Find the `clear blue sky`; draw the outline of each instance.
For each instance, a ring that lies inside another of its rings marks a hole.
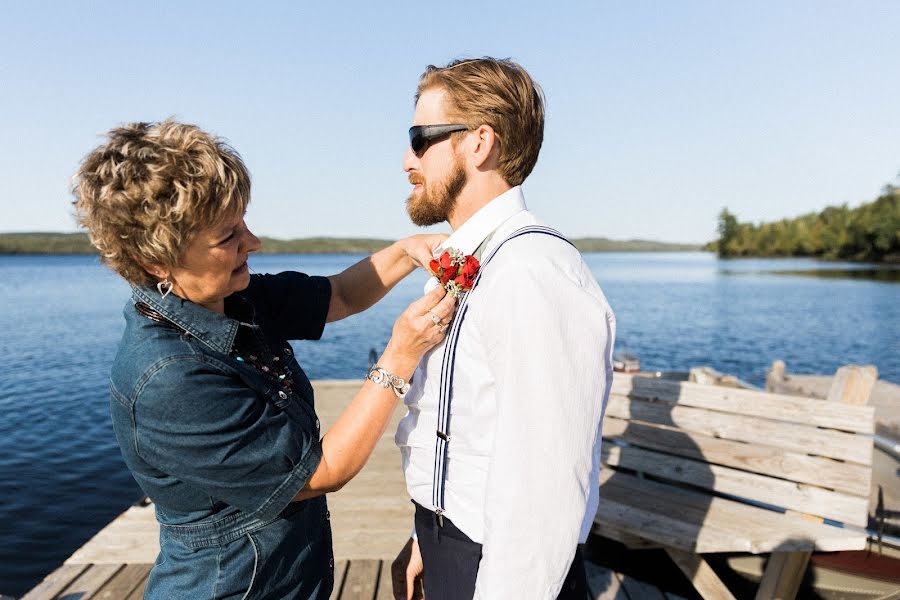
[[[548,108],[545,142],[537,167],[524,188],[530,208],[567,235],[699,242],[714,238],[716,214],[725,205],[743,220],[771,220],[819,210],[828,205],[870,201],[900,170],[900,1],[722,2],[457,2],[312,2],[2,2],[0,18],[0,231],[73,231],[67,179],[101,133],[120,122],[178,117],[226,137],[246,159],[255,183],[248,221],[258,234],[287,238],[327,235],[393,238],[418,231],[407,220],[404,203],[409,187],[401,168],[417,78],[427,64],[480,55],[510,57],[522,63],[546,90]]]

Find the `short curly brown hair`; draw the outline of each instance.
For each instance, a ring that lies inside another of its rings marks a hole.
[[[422,93],[433,88],[445,91],[448,100],[447,115],[451,120],[462,122],[472,129],[484,124],[491,126],[499,143],[498,171],[510,186],[520,185],[532,171],[537,161],[543,139],[544,123],[544,95],[540,87],[523,67],[511,59],[480,58],[453,61],[443,68],[429,65],[421,76],[415,99],[417,103]]]
[[[132,284],[153,285],[157,281],[144,267],[155,264],[169,268],[181,265],[182,251],[195,233],[219,225],[223,220],[244,212],[250,200],[250,177],[239,154],[223,140],[205,132],[196,126],[169,119],[158,123],[132,123],[110,130],[105,143],[93,150],[82,162],[73,180],[74,205],[78,222],[87,229],[92,243],[100,252],[102,262]]]

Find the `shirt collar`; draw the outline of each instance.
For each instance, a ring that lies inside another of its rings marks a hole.
[[[503,223],[516,214],[526,209],[523,193],[520,186],[516,186],[493,199],[473,215],[461,226],[443,243],[442,248],[452,248],[460,250],[465,254],[472,254],[487,237]]]
[[[132,286],[133,300],[144,303],[168,320],[214,350],[224,354],[230,354],[241,322],[171,294],[164,298],[152,287]]]

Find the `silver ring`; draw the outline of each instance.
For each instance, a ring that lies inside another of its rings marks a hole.
[[[440,327],[442,326],[442,322],[440,318],[434,313],[431,311],[429,311],[429,314],[434,325]]]

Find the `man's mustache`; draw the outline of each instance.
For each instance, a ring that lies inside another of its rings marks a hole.
[[[423,176],[414,174],[410,174],[408,177],[409,183],[413,185],[424,184],[425,180]]]

